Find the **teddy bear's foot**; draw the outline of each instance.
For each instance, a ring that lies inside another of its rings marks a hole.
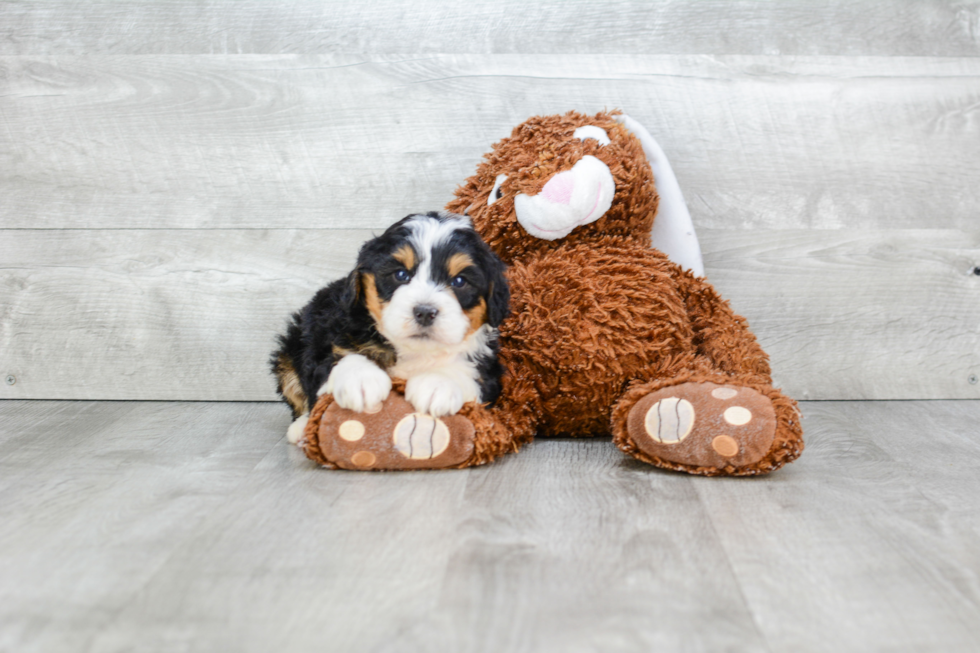
[[[323,413],[315,433],[307,433],[307,437],[316,437],[322,456],[331,464],[344,469],[369,470],[429,469],[456,466],[468,459],[474,450],[474,426],[467,418],[457,415],[436,418],[417,412],[400,394],[392,392],[375,413],[360,413],[342,408],[337,403],[331,403]]]
[[[688,382],[655,391],[641,398],[630,410],[627,421],[627,430],[637,449],[651,458],[681,465],[729,470],[751,465],[763,459],[769,452],[774,439],[777,421],[772,401],[766,396],[748,387],[733,385],[720,385],[708,382]]]

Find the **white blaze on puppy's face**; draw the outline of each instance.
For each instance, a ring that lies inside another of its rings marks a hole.
[[[458,230],[471,228],[467,220],[453,218],[441,221],[430,217],[421,217],[409,224],[411,231],[410,240],[417,262],[410,281],[397,289],[383,308],[379,328],[382,334],[401,350],[416,350],[461,344],[470,332],[470,318],[465,313],[451,288],[435,279],[433,266],[433,252]],[[418,317],[427,313],[432,321],[427,324]]]

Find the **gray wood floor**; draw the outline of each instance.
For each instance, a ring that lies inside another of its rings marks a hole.
[[[809,449],[799,462],[760,479],[703,479],[655,470],[622,456],[607,440],[547,440],[481,469],[400,474],[338,472],[316,468],[281,437],[289,420],[283,407],[272,403],[78,402],[7,400],[0,406],[0,651],[488,651],[980,651],[980,440],[980,401],[810,402],[803,404]]]

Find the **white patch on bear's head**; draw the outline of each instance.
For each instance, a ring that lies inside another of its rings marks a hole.
[[[611,141],[606,130],[594,125],[587,125],[578,128],[573,132],[573,137],[581,140],[592,139],[597,140],[601,146],[610,145]]]
[[[501,174],[496,177],[494,185],[488,197],[487,206],[493,205],[496,201],[502,197],[501,185],[509,178],[505,174]]]

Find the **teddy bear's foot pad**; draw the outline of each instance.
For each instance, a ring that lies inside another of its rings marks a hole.
[[[383,403],[381,409],[373,413],[359,413],[345,409],[333,402],[323,414],[317,434],[320,449],[326,458],[339,468],[359,470],[382,469],[386,470],[443,468],[460,464],[469,458],[474,448],[474,426],[467,418],[457,415],[435,418],[418,412],[399,394],[391,393]]]
[[[763,459],[772,445],[776,427],[775,411],[769,398],[748,387],[689,382],[661,389],[642,398],[630,410],[627,423],[628,432],[637,447],[645,454],[675,463],[723,468],[749,465]]]

